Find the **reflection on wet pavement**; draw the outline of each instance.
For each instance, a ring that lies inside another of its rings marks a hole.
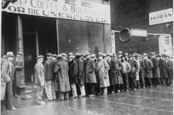
[[[172,86],[167,86],[163,87],[160,87],[141,89],[134,91],[111,94],[103,96],[99,96],[88,98],[89,97],[83,98],[71,99],[68,101],[56,101],[46,102],[46,105],[36,105],[34,99],[20,101],[16,103],[16,107],[21,109],[14,111],[4,111],[3,110],[2,115],[172,115],[173,113],[173,91]]]

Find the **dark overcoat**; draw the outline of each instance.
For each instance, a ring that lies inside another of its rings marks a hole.
[[[69,75],[70,84],[77,84],[78,82],[77,76],[78,70],[78,66],[76,61],[74,60],[70,61],[69,60],[68,66],[69,64],[69,73],[68,71]]]
[[[21,84],[21,79],[24,79],[24,63],[22,59],[16,59],[15,62],[15,68],[16,72],[15,70],[16,85],[18,87],[22,85],[23,85],[25,84]],[[23,80],[23,82],[24,82],[24,81]]]
[[[59,91],[62,92],[66,92],[70,91],[70,86],[69,77],[68,73],[69,69],[67,61],[61,60],[59,60],[56,64],[54,70],[55,73],[57,73],[57,75],[59,82]]]
[[[159,59],[159,65],[161,78],[168,78],[168,76],[166,68],[166,61],[163,59]]]
[[[121,84],[123,84],[122,76],[121,73],[120,68],[121,70],[121,65],[119,61],[117,60],[115,60],[111,59],[110,64],[110,85]]]
[[[45,81],[49,81],[54,79],[53,72],[54,74],[54,64],[53,60],[49,59],[47,60],[46,60],[44,64],[45,74]]]
[[[78,68],[78,74],[77,74],[79,85],[83,86],[85,83],[85,69],[84,65],[85,67],[84,60],[80,58],[77,60]]]
[[[150,59],[146,59],[144,60],[145,66],[145,74],[146,76],[145,77],[149,78],[153,78],[152,70],[153,66],[153,64],[151,60]]]
[[[153,78],[160,78],[160,73],[159,64],[159,60],[156,58],[152,58],[151,60],[153,64],[152,72],[153,76]]]

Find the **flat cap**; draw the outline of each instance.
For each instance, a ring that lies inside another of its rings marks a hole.
[[[64,57],[67,57],[67,54],[66,53],[62,53],[60,54]]]
[[[43,55],[39,55],[38,57],[37,55],[37,59],[44,58],[44,56]]]
[[[57,57],[57,54],[53,54],[52,57]]]
[[[17,55],[21,55],[22,57],[23,53],[21,52],[17,52]]]
[[[47,53],[46,56],[52,56],[52,53]]]

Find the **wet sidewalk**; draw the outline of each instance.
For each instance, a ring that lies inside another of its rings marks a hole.
[[[35,101],[35,95],[34,95],[30,98],[28,98],[24,100],[19,100],[15,99],[15,107],[19,109],[16,111],[2,111],[2,115],[173,115],[173,86],[165,86],[161,87],[157,87],[142,89],[140,89],[136,91],[124,92],[112,94],[110,94],[103,96],[90,97],[71,99],[67,101],[46,101],[46,105],[37,105]]]

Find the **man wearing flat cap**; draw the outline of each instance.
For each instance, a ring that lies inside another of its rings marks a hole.
[[[43,60],[44,56],[43,55],[39,55],[37,58],[37,63],[36,63],[34,68],[35,72],[35,83],[37,86],[37,91],[36,96],[37,94],[37,101],[36,99],[37,104],[41,105],[45,104],[45,103],[42,98],[44,88],[45,82],[45,73],[43,72],[45,72],[43,64],[42,65],[44,58]]]
[[[70,88],[69,77],[68,73],[69,69],[67,61],[63,60],[63,57],[60,53],[57,58],[58,58],[58,61],[55,66],[54,71],[56,75],[58,78],[57,78],[59,82],[59,87],[58,85],[60,93],[58,94],[60,94],[59,97],[60,100],[65,100],[63,99],[68,100],[69,98],[69,94]]]
[[[15,64],[15,70],[16,68],[15,75],[15,79],[16,91],[15,89],[16,93],[15,91],[16,95],[19,90],[20,90],[20,86],[24,86],[25,85],[24,80],[24,67],[23,54],[21,52],[17,52],[17,54],[14,62]]]
[[[53,83],[54,79],[54,73],[53,75],[54,66],[54,62],[52,60],[52,54],[51,53],[47,53],[46,56],[47,60],[44,62],[45,76],[45,89],[46,95],[48,100],[50,101],[56,98],[56,96],[54,90],[54,81]]]
[[[85,95],[86,97],[85,86],[85,72],[84,63],[83,56],[79,54],[79,55],[76,56],[77,67],[79,68],[77,68],[78,70],[77,76],[78,80],[78,86],[80,90],[80,96],[84,97]]]
[[[4,60],[1,64],[1,83],[4,82],[6,83],[6,92],[3,94],[7,94],[5,96],[5,101],[2,102],[2,107],[3,107],[9,110],[15,110],[17,109],[13,106],[12,102],[13,94],[13,83],[15,70],[13,62],[14,60],[14,56],[13,52],[7,52],[7,60]]]

